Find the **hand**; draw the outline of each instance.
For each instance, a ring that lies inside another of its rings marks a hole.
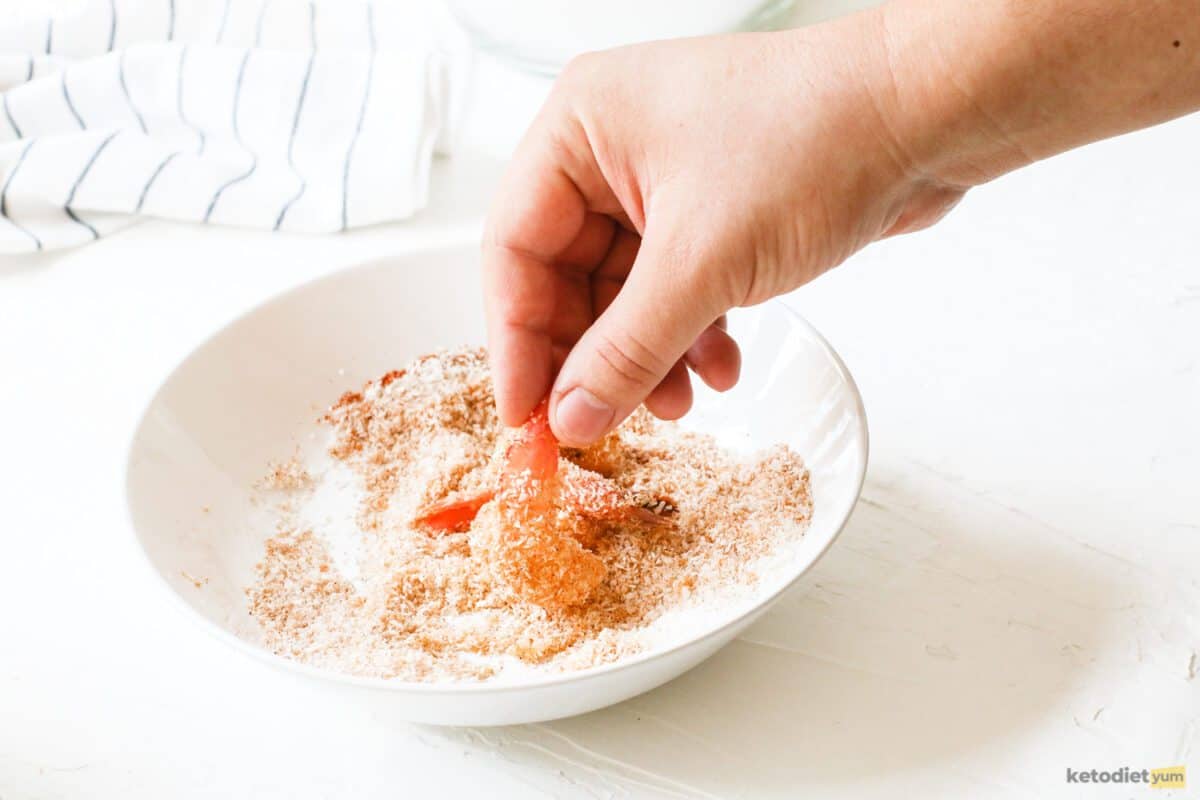
[[[895,0],[878,9],[808,29],[651,43],[584,56],[570,64],[519,147],[492,210],[484,242],[485,301],[497,403],[503,423],[518,425],[549,391],[553,432],[565,443],[581,446],[602,436],[642,403],[659,418],[679,418],[692,403],[689,369],[717,390],[736,383],[740,353],[721,327],[724,313],[797,288],[879,237],[927,226],[943,216],[972,185],[1078,144],[1181,114],[1200,105],[1200,17],[1178,2],[1129,6],[1105,0],[980,0]]]
[[[929,224],[951,208],[964,189],[939,183],[907,162],[904,144],[883,124],[877,96],[888,86],[887,66],[876,62],[880,36],[867,15],[809,31],[742,35],[653,43],[584,56],[569,65],[517,152],[490,218],[484,249],[485,291],[497,402],[504,423],[519,424],[550,389],[553,432],[566,444],[588,444],[618,424],[642,402],[660,418],[675,419],[689,410],[692,397],[688,368],[716,390],[729,389],[737,381],[740,357],[737,346],[722,328],[727,309],[754,304],[799,286],[880,236]]]

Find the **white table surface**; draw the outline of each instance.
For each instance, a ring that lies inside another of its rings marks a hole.
[[[825,559],[765,619],[703,666],[650,694],[584,717],[514,728],[450,730],[413,726],[290,680],[207,637],[169,605],[137,559],[123,508],[123,452],[142,406],[169,369],[201,340],[240,312],[290,286],[351,263],[439,241],[474,239],[504,155],[545,87],[490,64],[484,78],[505,93],[482,92],[458,158],[438,165],[433,207],[409,222],[324,239],[147,223],[82,249],[0,262],[0,798],[817,797],[1163,797],[1174,793],[1065,784],[1065,769],[1191,765],[1193,797],[1200,779],[1200,153],[1200,116],[1068,154],[978,189],[937,229],[876,245],[788,299],[828,335],[860,382],[871,420],[873,452],[865,494],[844,535]]]

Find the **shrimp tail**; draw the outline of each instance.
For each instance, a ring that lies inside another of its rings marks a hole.
[[[451,498],[424,507],[413,521],[413,526],[438,533],[463,532],[469,529],[482,506],[493,499],[495,492],[489,490],[472,496]]]

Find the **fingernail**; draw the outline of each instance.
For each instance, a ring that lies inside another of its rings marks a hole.
[[[574,387],[557,402],[555,418],[560,435],[572,442],[581,444],[593,442],[606,432],[612,421],[615,413],[614,409],[583,387]]]

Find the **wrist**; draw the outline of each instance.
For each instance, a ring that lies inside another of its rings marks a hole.
[[[878,109],[919,180],[966,189],[1028,164],[1043,155],[1020,129],[1010,110],[1022,101],[1015,88],[1029,85],[1017,72],[1034,69],[1032,53],[1016,54],[1020,47],[1016,21],[1003,12],[1003,4],[932,3],[927,0],[895,0],[869,12],[876,31],[875,100]]]

